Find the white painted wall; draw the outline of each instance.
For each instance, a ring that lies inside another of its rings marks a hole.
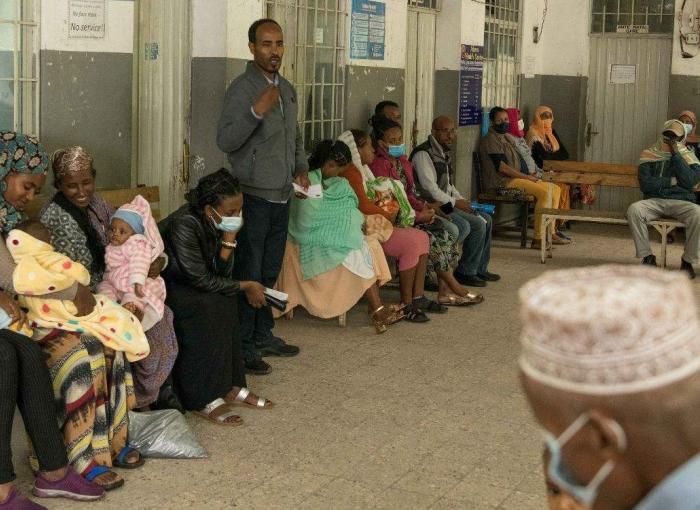
[[[687,59],[682,57],[680,45],[680,25],[678,21],[678,16],[676,16],[676,21],[674,30],[672,66],[672,75],[696,76],[700,76],[700,55]],[[681,1],[676,1],[677,14],[680,13],[683,2]]]
[[[41,0],[41,50],[92,52],[123,53],[133,53],[133,27],[134,5],[133,1],[115,0],[106,0],[105,39],[69,39],[68,34],[68,0]]]
[[[347,0],[347,26],[346,51],[347,61],[349,65],[354,65],[372,67],[395,68],[405,69],[406,59],[405,51],[407,32],[407,2],[404,0],[384,0],[386,7],[386,18],[385,51],[384,60],[374,60],[350,59],[350,39],[352,0]]]
[[[226,57],[227,51],[227,0],[192,0],[192,57]]]
[[[249,60],[251,56],[248,46],[248,29],[253,22],[263,16],[264,6],[264,0],[229,0],[227,1],[226,56],[229,58]],[[202,0],[208,4],[210,0]],[[207,36],[205,32],[204,37]]]
[[[461,19],[463,1],[453,1],[451,2],[443,2],[443,9],[437,14],[436,21],[436,34],[439,34],[436,41],[435,62],[435,70],[459,70],[460,66]]]
[[[533,26],[541,26],[544,4],[544,0],[525,0],[523,8],[523,40],[521,50],[523,66],[530,58],[534,58],[534,74],[576,76],[588,74],[590,43],[589,45],[590,0],[560,0],[550,1],[540,41],[536,45],[533,41]]]
[[[462,44],[475,45],[483,45],[484,39],[485,7],[483,1],[469,0],[462,0],[461,25],[461,36],[460,41]]]

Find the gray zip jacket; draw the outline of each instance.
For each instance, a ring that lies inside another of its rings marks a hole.
[[[217,146],[225,152],[232,167],[231,174],[239,179],[243,192],[270,201],[286,201],[290,196],[294,176],[309,171],[301,135],[297,127],[297,97],[293,85],[279,75],[281,104],[275,106],[260,119],[253,114],[252,107],[259,96],[269,85],[266,76],[250,61],[245,72],[234,80],[228,87],[217,133]]]

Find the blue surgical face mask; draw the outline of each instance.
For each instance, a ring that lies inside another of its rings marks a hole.
[[[686,136],[688,136],[692,133],[694,125],[688,123],[684,123],[684,125]]]
[[[221,220],[219,223],[214,222],[215,227],[219,230],[226,232],[237,232],[241,229],[243,224],[243,220],[242,213],[238,216],[223,216],[218,213],[213,207],[212,209]]]
[[[503,123],[499,124],[494,124],[494,129],[497,133],[501,134],[505,134],[509,131],[510,125],[507,121]]]
[[[4,329],[8,328],[11,324],[12,323],[12,319],[10,316],[4,309],[0,308],[0,329]]]
[[[404,142],[403,144],[399,145],[389,145],[387,151],[388,155],[392,157],[398,158],[405,155],[406,151],[406,146]]]
[[[548,475],[550,480],[563,491],[569,494],[582,503],[592,508],[594,503],[598,496],[600,487],[612,472],[615,465],[614,461],[610,460],[605,463],[587,485],[580,485],[563,463],[561,449],[590,419],[589,414],[585,413],[578,417],[558,438],[547,431],[543,431],[546,447],[549,453]],[[623,451],[626,446],[626,437],[622,428],[615,422],[609,422],[618,437],[618,445]]]

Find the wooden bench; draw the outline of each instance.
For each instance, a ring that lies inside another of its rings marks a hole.
[[[635,165],[629,165],[568,161],[544,161],[544,169],[543,180],[555,183],[564,183],[572,185],[581,184],[638,188],[639,184],[637,174],[639,168]],[[628,225],[625,212],[614,211],[570,210],[563,210],[548,208],[542,210],[542,230],[546,242],[542,242],[541,255],[541,263],[545,263],[547,258],[552,258],[552,238],[556,220]],[[682,223],[672,219],[659,219],[649,223],[661,234],[661,251],[660,260],[662,267],[666,267],[667,245],[667,235],[676,228],[683,227]],[[551,205],[551,195],[548,199]]]
[[[478,152],[473,152],[473,167],[475,171],[477,180],[477,199],[479,203],[508,204],[517,205],[519,208],[519,221],[520,225],[513,226],[509,225],[494,225],[494,230],[515,231],[520,232],[521,248],[527,248],[529,214],[530,206],[535,203],[536,199],[533,195],[523,193],[522,198],[518,198],[507,195],[500,195],[495,191],[484,191],[482,176],[482,171],[481,160]]]
[[[116,209],[121,206],[132,201],[137,195],[141,195],[150,203],[153,217],[158,222],[160,218],[159,203],[160,199],[158,186],[139,186],[134,188],[98,190],[97,193],[108,202],[107,203]],[[41,210],[52,195],[39,195],[28,204],[25,213],[31,218],[37,218]]]

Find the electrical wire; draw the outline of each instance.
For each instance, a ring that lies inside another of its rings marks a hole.
[[[539,29],[536,43],[538,43],[541,38],[543,31],[547,14],[548,8],[548,0],[544,0],[544,6],[541,25],[540,25]]]

